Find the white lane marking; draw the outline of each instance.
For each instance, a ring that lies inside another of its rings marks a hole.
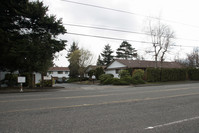
[[[199,119],[199,116],[197,116],[195,117],[181,120],[168,123],[154,126],[153,127],[151,126],[144,129],[148,130],[153,129],[155,128],[158,128],[166,126],[170,126],[175,124],[184,123],[182,122],[192,121],[198,119]]]

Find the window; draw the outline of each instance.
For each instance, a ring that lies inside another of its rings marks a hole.
[[[58,71],[58,74],[63,74],[63,71]]]
[[[117,75],[120,71],[120,69],[116,69],[116,73]]]
[[[65,71],[65,74],[68,74],[68,71]]]

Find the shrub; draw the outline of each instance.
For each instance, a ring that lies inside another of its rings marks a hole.
[[[145,81],[141,78],[137,76],[133,76],[135,77],[132,77],[132,83],[135,84],[145,84]]]
[[[113,83],[113,78],[108,78],[101,84],[108,85]]]
[[[132,78],[132,83],[135,84],[144,84],[146,82],[138,75],[134,75]]]
[[[143,84],[146,82],[143,80],[144,76],[144,70],[140,69],[137,69],[133,71],[132,82],[134,84]]]
[[[134,76],[138,76],[142,78],[143,80],[144,76],[144,70],[140,69],[135,69],[137,70],[134,70],[132,75]]]
[[[124,79],[113,78],[112,83],[114,85],[129,85],[130,83],[129,82],[124,80]]]
[[[114,85],[118,85],[116,84],[121,80],[118,78],[113,78],[112,80],[112,84]]]
[[[41,83],[36,83],[36,85],[35,83],[36,87],[40,87],[41,85]]]
[[[132,77],[131,76],[128,76],[124,77],[119,80],[124,81],[128,84],[131,84],[132,82]]]
[[[66,82],[66,83],[70,83],[79,81],[79,78],[69,78]]]
[[[112,80],[114,76],[111,74],[103,74],[98,78],[100,79],[100,83],[103,84],[112,84]]]
[[[119,73],[119,77],[121,78],[125,77],[129,77],[130,75],[129,71],[127,70],[121,70]]]
[[[43,80],[43,87],[52,87],[52,81],[50,80]]]

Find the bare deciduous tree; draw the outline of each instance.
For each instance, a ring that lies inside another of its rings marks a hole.
[[[170,27],[167,25],[161,23],[159,19],[158,23],[152,23],[150,20],[149,23],[148,31],[151,37],[151,39],[154,51],[152,52],[154,52],[155,62],[156,62],[155,65],[156,69],[158,67],[157,63],[158,59],[158,57],[161,62],[161,64],[162,64],[165,58],[165,54],[169,51],[168,50],[172,43],[172,39],[174,38],[174,31],[172,31]]]
[[[91,64],[92,64],[93,58],[93,54],[88,50],[82,48],[81,50],[80,48],[80,53],[79,66],[79,70],[78,71],[81,77],[82,76],[83,78],[84,71],[87,66]]]
[[[199,48],[194,48],[192,53],[188,54],[187,53],[187,58],[189,67],[199,67]]]

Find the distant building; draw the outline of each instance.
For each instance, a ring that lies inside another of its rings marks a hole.
[[[141,69],[146,70],[148,68],[154,68],[155,66],[155,61],[151,61],[137,60],[130,60],[120,59],[116,59],[110,63],[105,69],[105,73],[108,74],[112,74],[115,76],[113,77],[118,77],[120,69],[121,70],[123,70],[128,68],[137,69]],[[180,63],[174,62],[163,62],[162,64],[162,68],[183,68],[183,67]],[[157,61],[159,62],[157,62],[158,66],[161,66],[161,62]]]
[[[50,76],[54,78],[55,80],[64,78],[67,79],[69,78],[69,75],[70,71],[68,67],[53,67],[49,68],[49,69],[47,73],[47,76]]]

